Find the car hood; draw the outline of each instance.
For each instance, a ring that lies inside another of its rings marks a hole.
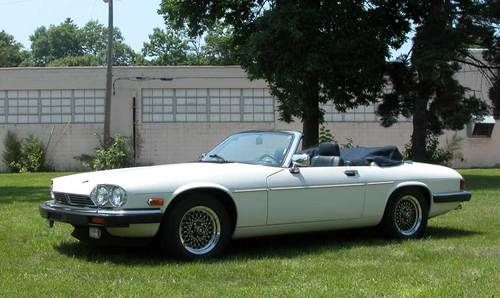
[[[267,176],[284,169],[268,166],[234,163],[193,162],[194,163],[186,163],[141,167],[127,168],[93,172],[89,172],[55,178],[53,180],[53,192],[61,192],[88,195],[97,184],[108,184],[117,185],[123,188],[129,193],[156,193],[173,192],[178,188],[187,184],[211,185],[218,186],[229,190],[265,187]]]

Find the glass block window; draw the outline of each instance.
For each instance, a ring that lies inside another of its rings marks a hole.
[[[50,89],[46,90],[0,90],[0,123],[19,124],[54,123],[65,123],[69,122],[86,123],[100,123],[104,122],[104,90],[86,89],[77,90],[69,89]]]
[[[40,90],[41,106],[41,123],[62,123],[71,122],[72,115],[71,111],[72,91],[70,90]]]
[[[214,88],[209,89],[210,97],[210,122],[238,122],[242,121],[241,116],[241,103],[242,89],[236,89],[234,88],[230,89],[222,88],[220,89]]]
[[[174,90],[176,101],[176,109],[175,120],[178,122],[207,122],[207,102],[208,98],[207,93],[207,89],[176,89]]]
[[[73,90],[74,106],[74,122],[79,123],[100,123],[104,122],[104,107],[105,95],[104,90],[88,89],[77,89]]]
[[[325,113],[324,116],[325,121],[330,122],[374,122],[378,120],[376,113],[376,104],[372,104],[367,106],[359,106],[355,109],[347,110],[344,114],[336,110],[332,102],[329,102],[321,106]]]
[[[7,108],[7,112],[6,114],[8,123],[39,123],[39,104],[38,106],[39,91],[35,90],[9,90],[4,92],[6,92]]]
[[[274,100],[270,95],[267,89],[215,88],[179,88],[175,89],[142,89],[142,114],[143,122],[253,122],[274,122]]]
[[[274,100],[269,93],[269,89],[243,89],[243,101],[244,105],[243,114],[243,121],[248,122],[273,122],[275,114],[274,111]]]
[[[6,109],[7,111],[6,103],[7,105],[6,95],[5,91],[0,91],[0,124],[5,123],[6,121]]]
[[[356,108],[349,110],[347,110],[344,114],[336,110],[332,102],[328,102],[325,104],[321,104],[320,106],[324,111],[324,120],[327,122],[379,122],[379,116],[377,116],[376,112],[378,104],[371,104],[367,106],[359,106]],[[399,122],[407,122],[412,120],[401,116],[398,119]]]

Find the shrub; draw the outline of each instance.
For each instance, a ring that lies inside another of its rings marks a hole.
[[[8,131],[6,136],[4,142],[5,149],[2,155],[2,159],[8,168],[9,172],[17,172],[18,170],[15,165],[20,161],[21,157],[21,144],[16,135],[12,131]]]
[[[452,161],[457,159],[463,161],[463,156],[460,150],[463,139],[456,134],[458,133],[454,133],[451,140],[446,139],[446,143],[444,147],[439,147],[439,142],[438,135],[433,134],[429,134],[426,139],[426,159],[429,163],[445,165],[446,166],[451,166]],[[412,159],[412,154],[411,150],[412,144],[410,138],[410,142],[405,145],[404,154],[406,159]]]
[[[323,125],[321,125],[319,133],[319,143],[327,143],[336,142],[335,138],[329,129],[328,129]]]
[[[19,141],[16,135],[9,131],[5,139],[5,150],[2,156],[4,161],[8,167],[10,172],[37,172],[46,170],[45,159],[45,149],[41,140],[35,136],[31,135],[21,141]]]
[[[21,146],[21,158],[20,163],[19,172],[38,172],[46,170],[45,161],[45,149],[43,144],[41,140],[34,135],[30,135],[30,136],[22,141]]]
[[[131,152],[130,147],[125,137],[120,135],[116,135],[113,139],[111,145],[107,146],[101,144],[99,148],[96,149],[95,155],[90,155],[84,154],[78,157],[74,157],[78,160],[81,161],[84,166],[96,171],[101,170],[121,168],[126,167],[131,165]]]
[[[328,129],[323,125],[320,126],[319,137],[319,143],[338,143],[335,136],[333,135],[329,129]],[[346,143],[342,144],[338,144],[343,148],[347,149],[351,148],[358,147],[358,145],[355,145],[352,139],[353,138],[346,138]]]

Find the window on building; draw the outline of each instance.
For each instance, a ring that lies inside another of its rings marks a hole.
[[[324,111],[324,120],[327,122],[379,122],[379,117],[376,113],[377,108],[377,104],[371,104],[367,106],[359,106],[356,108],[348,110],[344,113],[337,111],[331,100],[325,104],[321,104],[320,106]],[[399,122],[406,122],[412,120],[401,116],[398,119]]]
[[[41,108],[41,123],[63,123],[70,122],[72,116],[71,112],[72,90],[40,90]]]
[[[6,95],[4,91],[0,91],[0,124],[6,122],[6,103],[7,103],[6,99]]]
[[[142,110],[143,122],[274,122],[274,100],[270,95],[267,89],[259,88],[250,88],[246,89],[236,88],[192,88],[188,89],[180,88],[175,89],[142,89]]]
[[[6,109],[7,123],[39,123],[39,107],[38,102],[39,92],[34,90],[8,90],[10,91],[5,91],[6,95],[7,105]]]
[[[79,123],[100,123],[104,122],[104,105],[105,95],[104,90],[86,89],[78,89],[74,91],[74,122]]]
[[[65,123],[69,122],[84,123],[102,123],[104,120],[104,90],[88,89],[46,89],[42,90],[0,90],[0,123],[19,124],[54,123]]]

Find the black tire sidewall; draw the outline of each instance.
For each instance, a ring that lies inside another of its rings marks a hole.
[[[382,223],[383,228],[385,233],[390,237],[400,239],[411,239],[418,238],[422,237],[425,232],[427,226],[429,209],[429,205],[424,195],[418,190],[409,190],[403,190],[397,191],[391,195],[385,211],[384,216]],[[422,220],[420,226],[416,232],[411,235],[405,235],[400,232],[397,227],[395,223],[394,210],[398,203],[403,197],[409,195],[415,197],[420,205],[422,212]]]
[[[231,222],[229,214],[225,207],[218,199],[211,195],[207,194],[193,194],[182,198],[175,206],[165,214],[162,225],[161,234],[161,247],[164,252],[178,258],[189,260],[200,259],[216,256],[220,254],[224,250],[231,238]],[[219,241],[212,250],[205,254],[201,255],[194,254],[185,249],[182,244],[179,235],[179,225],[182,218],[187,211],[196,206],[201,206],[209,208],[218,216],[221,230]]]

